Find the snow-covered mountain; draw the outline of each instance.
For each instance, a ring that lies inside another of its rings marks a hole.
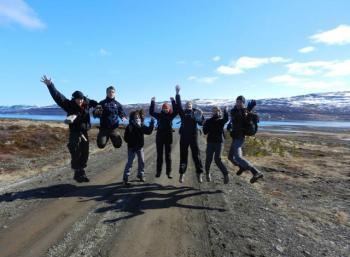
[[[260,115],[262,119],[271,120],[280,120],[284,119],[293,120],[302,120],[306,119],[311,120],[350,120],[350,91],[345,91],[339,92],[320,93],[296,96],[292,97],[264,99],[257,100],[257,105],[256,110]],[[65,114],[60,108],[55,105],[43,107],[17,105],[12,107],[0,106],[0,113],[9,113],[59,115]],[[221,107],[225,106],[232,107],[236,101],[233,97],[229,99],[192,99],[194,106],[201,109],[205,112],[210,112],[212,106],[216,105]],[[127,112],[132,109],[141,108],[148,110],[149,106],[149,103],[144,103],[142,104],[125,104],[124,107]],[[160,101],[158,107],[162,104]]]

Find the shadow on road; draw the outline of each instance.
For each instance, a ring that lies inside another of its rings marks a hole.
[[[143,214],[146,210],[172,208],[182,208],[198,210],[219,211],[225,211],[225,209],[213,207],[206,207],[202,205],[200,199],[194,197],[222,193],[222,190],[210,191],[203,191],[192,187],[182,186],[178,187],[174,186],[165,186],[155,183],[146,183],[134,184],[130,187],[126,187],[121,183],[113,183],[102,185],[86,185],[78,186],[71,184],[59,184],[46,187],[43,187],[0,195],[0,202],[10,202],[18,200],[45,199],[50,199],[76,197],[81,198],[80,202],[91,201],[104,202],[109,205],[96,209],[95,213],[101,213],[109,211],[119,211],[127,214],[114,220],[108,220],[104,222],[116,222],[120,220],[127,219]]]

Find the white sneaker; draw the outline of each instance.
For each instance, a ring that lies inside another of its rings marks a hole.
[[[211,182],[211,175],[208,171],[206,174],[206,178],[207,182]]]
[[[203,177],[201,173],[199,174],[197,174],[197,178],[199,183],[202,183],[203,181]]]
[[[184,181],[184,177],[185,175],[184,174],[180,174],[179,181],[181,183],[185,182]]]

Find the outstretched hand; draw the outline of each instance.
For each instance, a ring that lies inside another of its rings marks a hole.
[[[41,78],[41,82],[47,85],[48,86],[54,83],[52,81],[51,78],[47,78],[47,76],[45,75]]]
[[[175,88],[176,90],[176,94],[179,94],[180,90],[180,86],[178,85],[177,84]]]

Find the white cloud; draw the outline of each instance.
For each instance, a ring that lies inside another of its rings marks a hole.
[[[334,60],[336,61],[319,61],[303,62],[299,62],[291,63],[287,65],[288,71],[289,74],[305,76],[312,76],[319,75],[328,77],[332,77],[349,76],[350,74],[350,60],[346,60],[340,61]]]
[[[215,82],[218,78],[216,77],[202,77],[190,76],[189,75],[188,80],[194,81],[200,83],[211,84]]]
[[[282,63],[288,62],[291,60],[280,57],[257,58],[252,57],[242,56],[244,57],[241,57],[235,61],[231,62],[231,64],[226,66],[222,65],[217,68],[217,72],[221,74],[231,75],[244,73],[245,70],[257,68],[263,65],[269,64]]]
[[[330,81],[328,80],[312,79],[308,77],[306,79],[305,77],[301,78],[300,77],[292,76],[288,74],[284,74],[284,75],[275,76],[268,79],[267,78],[267,82],[280,85],[282,86],[299,87],[297,88],[312,89],[316,90],[325,89],[329,89],[330,91],[339,90],[349,90],[349,85],[345,82],[340,80],[336,81],[332,80]]]
[[[287,64],[288,72],[295,75],[310,76],[319,74],[324,73],[327,68],[332,65],[332,62],[324,61],[313,61],[309,62],[298,62]]]
[[[17,23],[27,28],[34,29],[41,29],[47,27],[37,16],[33,9],[23,0],[0,0],[0,19],[1,23],[5,24],[10,23]]]
[[[305,47],[298,50],[300,53],[309,53],[315,51],[315,47],[311,46],[307,46],[309,47]]]
[[[240,74],[244,72],[240,69],[236,67],[228,66],[227,66],[222,65],[217,68],[217,72],[221,74],[229,75]]]
[[[215,62],[217,62],[221,60],[221,57],[219,56],[215,56],[211,59]]]
[[[315,42],[318,43],[322,43],[330,45],[341,45],[350,44],[350,26],[348,25],[339,25],[339,26],[333,29],[316,34],[311,36],[310,39]]]
[[[349,76],[350,74],[350,60],[347,60],[339,62],[335,62],[327,68],[329,68],[329,70],[325,75],[329,77],[347,76]]]
[[[99,51],[99,53],[102,57],[103,56],[111,55],[111,53],[105,49],[103,48],[102,47]]]
[[[300,81],[300,79],[296,77],[292,76],[288,74],[284,74],[286,75],[281,75],[272,77],[267,80],[268,82],[275,83],[279,83],[292,84],[299,83]]]

